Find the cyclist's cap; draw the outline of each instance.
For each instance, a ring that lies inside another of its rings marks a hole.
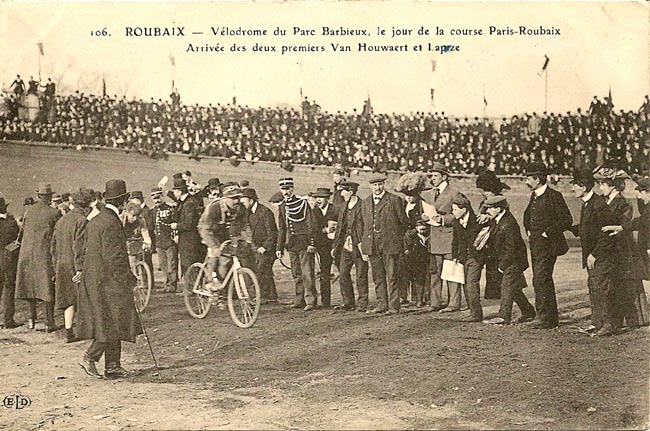
[[[228,183],[224,185],[222,193],[222,197],[225,198],[238,198],[242,196],[242,194],[241,189],[237,183]]]
[[[242,196],[245,197],[255,200],[259,199],[258,198],[256,192],[257,191],[253,188],[247,187],[241,190]]]
[[[280,188],[289,188],[294,187],[294,179],[290,177],[286,178],[281,178],[278,183]]]
[[[161,189],[157,188],[152,188],[150,194],[150,195],[153,199],[153,197],[161,196],[163,193],[163,191]]]

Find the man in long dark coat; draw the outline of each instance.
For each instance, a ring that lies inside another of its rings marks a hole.
[[[334,261],[331,255],[332,241],[329,237],[330,233],[334,233],[334,226],[337,222],[339,213],[339,207],[330,202],[329,199],[332,193],[329,188],[318,188],[313,195],[316,199],[317,205],[313,208],[312,212],[314,219],[316,233],[315,238],[315,245],[320,258],[320,287],[321,307],[328,308],[331,306],[331,269]]]
[[[77,298],[77,283],[80,281],[85,250],[85,231],[87,223],[86,213],[93,198],[89,190],[80,190],[73,195],[73,209],[62,217],[55,226],[51,244],[51,251],[55,275],[55,288],[56,308],[64,310],[64,320],[67,343],[77,341],[72,328]]]
[[[261,293],[263,302],[277,302],[278,298],[272,268],[276,258],[274,251],[277,245],[278,231],[275,219],[272,211],[264,205],[260,204],[255,189],[249,188],[243,188],[241,202],[250,211],[249,220],[252,232],[253,247],[256,253],[256,274],[260,283]]]
[[[4,298],[3,309],[4,329],[11,329],[21,326],[14,321],[15,305],[15,288],[18,250],[7,250],[6,247],[17,240],[19,233],[19,227],[15,218],[7,212],[7,205],[4,198],[0,197],[0,299]]]
[[[44,301],[46,305],[46,319],[45,332],[52,332],[56,329],[54,318],[54,270],[50,250],[50,244],[55,224],[62,214],[57,210],[50,207],[52,192],[51,184],[40,184],[37,191],[38,201],[26,211],[23,223],[23,238],[18,261],[16,295],[16,299],[21,299],[29,301],[30,315],[28,322],[28,328],[34,329],[37,316],[37,301]]]
[[[79,291],[77,321],[77,336],[82,339],[93,339],[92,343],[79,363],[87,374],[94,377],[101,378],[95,364],[104,354],[105,360],[104,376],[108,378],[128,377],[129,373],[121,366],[121,341],[135,342],[135,338],[141,331],[133,298],[133,288],[137,281],[131,271],[126,246],[126,237],[119,216],[119,210],[127,199],[126,183],[121,180],[108,180],[104,194],[105,206],[88,224],[86,230],[86,249]]]
[[[178,222],[170,224],[171,229],[178,231],[178,246],[180,258],[181,273],[184,275],[187,269],[194,263],[199,262],[203,262],[207,251],[206,246],[202,244],[200,235],[197,227],[202,211],[197,202],[197,198],[190,196],[186,182],[181,178],[174,178],[174,184],[173,193],[177,200],[177,206],[176,213]]]
[[[530,326],[539,329],[550,329],[558,326],[559,316],[553,274],[554,268],[558,257],[567,253],[568,245],[563,234],[564,230],[571,230],[573,223],[572,216],[561,193],[549,187],[547,183],[548,170],[543,163],[534,162],[529,164],[526,169],[526,185],[533,190],[529,204],[524,213],[524,227],[529,236],[533,275],[533,285],[535,292],[535,306],[537,313],[535,321],[531,322]]]

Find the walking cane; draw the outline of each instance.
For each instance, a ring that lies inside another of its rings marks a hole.
[[[161,377],[160,370],[155,356],[149,339],[148,335],[139,310],[137,306],[135,306],[136,312],[142,329],[149,348],[152,357],[155,365],[156,370],[156,374],[160,379]]]

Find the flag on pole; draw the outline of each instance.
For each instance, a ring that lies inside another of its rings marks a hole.
[[[107,93],[106,88],[106,83],[105,78],[102,74],[102,95],[105,97]]]
[[[238,105],[237,104],[236,96],[233,96],[232,100],[232,104],[234,105]]]
[[[545,71],[547,68],[550,60],[548,56],[546,55],[545,54],[545,59],[542,69],[542,71]]]
[[[300,97],[302,101],[303,98],[303,90],[301,86],[300,88]]]
[[[436,60],[431,60],[432,73],[433,72],[435,72],[436,66]]]
[[[488,106],[488,103],[484,94],[483,98],[484,106]]]
[[[44,54],[44,46],[42,42],[38,42],[37,45],[38,46],[40,55],[43,56]]]
[[[612,106],[613,104],[612,97],[611,86],[610,84],[609,89],[608,96],[609,102]]]
[[[364,103],[362,114],[362,115],[367,117],[368,116],[372,115],[372,109],[371,102],[369,94],[368,97],[366,101]]]
[[[169,57],[169,59],[172,67],[173,65],[175,68],[175,60],[174,56],[170,54]]]
[[[433,104],[434,101],[434,93],[435,91],[432,87],[430,90],[430,99]]]

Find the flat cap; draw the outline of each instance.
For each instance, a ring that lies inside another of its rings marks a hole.
[[[507,204],[507,200],[504,196],[498,195],[497,196],[493,196],[486,199],[484,203],[485,207],[501,207],[506,204]]]

